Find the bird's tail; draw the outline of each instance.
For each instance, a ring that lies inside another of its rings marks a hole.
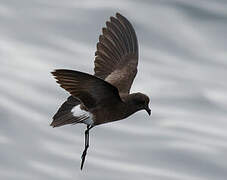
[[[58,110],[57,113],[53,116],[53,120],[50,126],[54,127],[58,127],[69,124],[75,124],[79,122],[80,122],[80,118],[73,116],[72,109],[76,106],[80,105],[81,102],[77,99],[72,96],[70,96],[61,106]]]

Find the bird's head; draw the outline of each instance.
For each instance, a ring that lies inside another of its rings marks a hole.
[[[135,93],[133,99],[133,103],[137,106],[138,110],[144,110],[142,109],[146,110],[149,115],[151,115],[151,109],[149,108],[149,104],[150,100],[148,96],[144,94],[140,93]]]

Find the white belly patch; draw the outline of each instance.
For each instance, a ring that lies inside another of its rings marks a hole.
[[[89,112],[81,109],[80,106],[81,105],[76,105],[78,106],[74,106],[71,111],[75,117],[84,116],[86,119],[82,121],[84,123],[88,125],[92,125],[94,123],[93,118],[93,117],[92,113]]]

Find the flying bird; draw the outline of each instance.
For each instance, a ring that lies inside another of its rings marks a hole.
[[[92,75],[78,71],[63,69],[58,69],[53,72],[51,72],[60,86],[71,94],[65,102],[61,106],[53,117],[53,121],[50,125],[53,127],[58,127],[69,124],[83,123],[87,125],[87,129],[85,131],[85,148],[81,157],[81,170],[82,170],[89,145],[89,130],[98,125],[124,119],[136,112],[142,110],[146,110],[149,115],[152,113],[149,107],[149,97],[142,93],[130,93],[130,88],[137,73],[138,57],[139,54],[137,37],[134,29],[130,22],[125,17],[118,13],[117,12],[115,17],[110,17],[110,20],[106,22],[106,27],[102,28],[102,33],[99,37],[99,41],[97,44],[97,51],[95,52],[94,69],[94,75]]]

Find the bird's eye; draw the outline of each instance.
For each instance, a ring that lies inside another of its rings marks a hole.
[[[135,102],[135,104],[139,105],[143,105],[145,102],[144,101],[140,99],[136,99]]]

